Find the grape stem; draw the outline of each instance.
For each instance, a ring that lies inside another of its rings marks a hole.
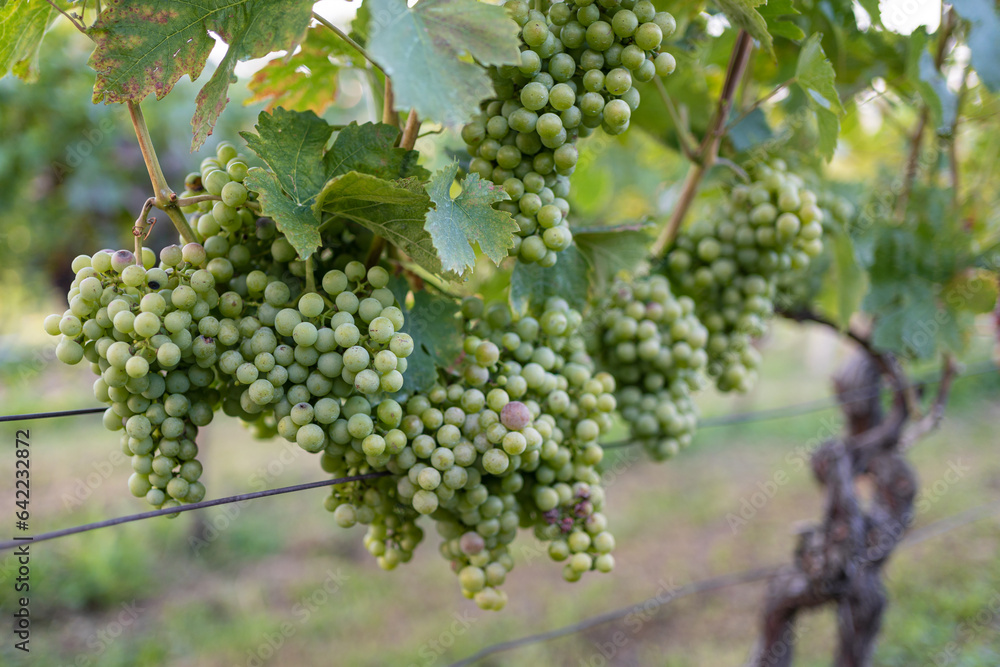
[[[146,227],[147,217],[151,208],[155,203],[155,198],[148,198],[143,205],[141,212],[134,225],[133,232],[135,239],[135,260],[137,266],[143,266],[142,257],[143,240],[149,235]],[[152,224],[149,225],[151,230]]]
[[[187,243],[197,242],[198,238],[177,205],[177,196],[170,188],[163,173],[155,152],[150,135],[139,104],[130,100],[127,104],[132,123],[135,130],[140,149],[149,174],[154,193],[155,205],[162,210],[167,213],[182,239]]]
[[[736,126],[755,110],[782,91],[798,81],[796,77],[791,78],[780,84],[773,89],[768,93],[754,102],[735,119],[732,121],[731,126]]]
[[[85,35],[90,36],[87,31],[86,27],[77,21],[74,16],[69,14],[58,6],[53,0],[47,0],[48,3],[73,24],[75,28]]]
[[[332,31],[360,54],[382,73],[386,74],[384,70],[371,58],[364,48],[331,22],[313,11],[312,18]]]
[[[179,207],[184,207],[207,201],[222,201],[222,197],[218,195],[205,194],[182,198],[174,198],[174,204]],[[258,213],[261,211],[259,202],[246,201],[242,206],[246,207]]]
[[[682,118],[669,95],[663,82],[660,77],[654,77],[653,81],[658,93],[672,120],[677,130],[679,144],[682,152],[686,159],[693,162],[696,158],[696,141],[691,132],[686,118]]]
[[[399,128],[400,119],[398,113],[394,108],[395,103],[392,85],[390,79],[386,76],[385,83],[382,122],[397,128]]]
[[[409,150],[413,150],[418,135],[421,123],[415,110],[411,110],[408,116],[400,142],[400,147]]]
[[[661,257],[669,247],[676,236],[689,208],[706,173],[716,161],[735,93],[749,62],[753,46],[753,40],[746,31],[741,30],[736,39],[730,59],[724,85],[713,117],[696,156],[689,169],[678,201],[667,224],[661,232],[651,250],[654,257]]]
[[[310,255],[305,261],[305,293],[311,293],[316,292],[314,269],[313,255]]]
[[[919,168],[919,161],[923,136],[929,119],[929,106],[924,102],[919,117],[910,139],[910,149],[905,166],[902,186],[895,206],[894,217],[897,224],[902,223],[905,218],[906,211],[909,199]],[[934,62],[935,68],[939,73],[943,64],[951,34],[955,26],[954,11],[942,4],[942,14],[941,25]]]

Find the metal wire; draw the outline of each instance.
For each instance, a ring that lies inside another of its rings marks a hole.
[[[106,520],[36,535],[29,538],[0,542],[0,552],[28,544],[49,540],[99,529],[161,516],[172,515],[205,508],[317,488],[382,477],[389,475],[388,471],[307,483],[193,503],[171,508],[150,511]]]

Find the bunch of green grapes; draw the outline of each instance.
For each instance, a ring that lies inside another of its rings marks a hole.
[[[709,335],[695,314],[695,302],[687,296],[674,297],[669,282],[664,276],[654,275],[629,282],[618,281],[611,287],[609,296],[598,307],[599,330],[593,345],[603,367],[614,376],[620,413],[629,426],[631,437],[641,443],[654,459],[665,460],[690,443],[698,421],[692,393],[703,386],[708,357],[705,348]]]
[[[722,391],[748,391],[755,382],[760,356],[751,341],[765,333],[767,322],[773,315],[777,284],[782,275],[800,272],[822,251],[823,215],[814,193],[806,187],[801,177],[789,172],[781,160],[769,164],[758,164],[750,169],[750,185],[738,184],[727,189],[725,205],[707,217],[698,220],[680,235],[667,258],[668,275],[677,292],[695,299],[697,316],[710,332],[706,348],[709,358],[708,371]]]
[[[805,269],[779,274],[777,281],[775,303],[780,310],[791,311],[813,302],[824,286],[834,258],[831,245],[827,244],[821,254],[813,259]],[[822,221],[825,238],[835,237],[839,234],[848,234],[856,215],[855,208],[850,200],[828,189],[817,187],[818,195],[818,205],[823,213]]]
[[[646,82],[674,71],[676,60],[661,48],[663,38],[673,33],[677,24],[671,14],[656,11],[650,0],[578,0],[548,3],[544,14],[524,0],[508,0],[504,6],[521,28],[522,51],[519,65],[494,68],[491,73],[497,98],[484,104],[482,114],[463,128],[462,136],[472,157],[469,170],[501,186],[511,198],[498,206],[514,215],[521,230],[512,253],[525,262],[551,266],[557,261],[557,253],[569,246],[573,238],[567,223],[569,179],[578,161],[577,139],[600,127],[610,134],[620,134],[628,128],[632,111],[639,107],[640,95],[633,82]]]
[[[127,483],[132,494],[159,508],[202,500],[205,494],[195,439],[199,428],[211,422],[219,398],[213,366],[217,357],[214,337],[218,334],[219,320],[211,314],[229,312],[232,303],[215,289],[220,276],[207,267],[204,247],[190,243],[183,248],[174,245],[163,250],[159,269],[154,266],[155,256],[146,248],[139,262],[130,250],[100,251],[91,256],[81,255],[72,262],[76,277],[67,296],[71,308],[61,315],[49,315],[44,324],[47,333],[62,336],[56,354],[63,363],[76,364],[86,358],[98,378],[94,384],[95,398],[108,405],[103,422],[110,431],[122,431],[121,444],[123,452],[130,457],[134,472]]]
[[[440,382],[427,391],[409,395],[401,404],[392,403],[391,419],[375,419],[375,434],[326,447],[323,466],[336,476],[383,466],[374,451],[390,456],[384,467],[393,477],[333,489],[326,503],[340,525],[368,524],[365,546],[387,570],[409,560],[423,533],[414,521],[421,515],[431,515],[443,540],[441,552],[457,573],[463,594],[485,609],[501,609],[507,596],[500,588],[514,564],[509,548],[520,527],[532,527],[539,538],[548,542],[552,559],[566,562],[562,575],[573,582],[588,570],[610,571],[614,542],[601,511],[605,495],[595,468],[604,454],[596,439],[611,426],[610,412],[616,409],[611,375],[595,373],[579,333],[582,317],[560,300],[550,300],[540,317],[517,317],[502,303],[484,310],[482,302],[472,298],[463,303],[464,355],[458,364],[440,371]]]
[[[88,360],[97,374],[95,395],[109,405],[104,421],[110,430],[123,430],[122,447],[132,458],[131,492],[159,508],[203,499],[196,435],[218,409],[247,423],[260,438],[279,435],[316,455],[323,470],[337,477],[378,473],[382,476],[333,486],[325,504],[339,526],[367,525],[364,545],[385,570],[409,560],[424,534],[418,519],[430,515],[444,539],[441,550],[458,574],[463,593],[485,609],[502,609],[507,599],[500,587],[514,563],[509,548],[520,528],[532,528],[572,582],[591,570],[612,570],[614,541],[603,514],[604,492],[596,467],[604,455],[597,438],[609,429],[616,405],[614,378],[597,370],[585,350],[581,315],[560,299],[551,299],[535,317],[515,315],[502,303],[486,309],[475,298],[462,304],[464,354],[452,367],[439,369],[438,384],[420,393],[405,386],[404,375],[414,346],[385,269],[356,261],[366,251],[347,227],[332,225],[324,231],[324,249],[303,262],[271,220],[258,217],[257,194],[245,188],[246,162],[225,143],[187,181],[182,201],[201,242],[167,246],[156,256],[146,248],[138,262],[130,251],[100,252],[73,260],[77,276],[68,295],[69,310],[46,319],[45,330],[62,337],[57,356],[68,364]]]

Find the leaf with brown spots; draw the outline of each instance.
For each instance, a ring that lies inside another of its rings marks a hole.
[[[198,78],[215,43],[210,30],[228,44],[228,51],[211,78],[199,93],[192,123],[194,134],[192,148],[197,149],[203,144],[228,101],[227,92],[237,62],[266,55],[273,51],[289,48],[301,39],[309,24],[312,4],[310,0],[112,0],[88,32],[97,44],[89,63],[97,72],[93,101],[109,103],[143,100],[150,92],[160,99],[170,92],[178,80],[186,74],[193,80]]]
[[[353,66],[353,58],[361,58],[346,43],[331,31],[322,26],[309,30],[300,50],[289,59],[282,56],[271,61],[254,75],[248,86],[253,94],[244,104],[248,105],[267,101],[266,111],[271,111],[278,107],[299,111],[312,111],[320,115],[337,100],[339,72],[344,67]]]

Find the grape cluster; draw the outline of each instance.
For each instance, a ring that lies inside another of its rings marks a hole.
[[[508,0],[504,6],[521,28],[522,51],[519,64],[490,70],[497,98],[484,104],[482,115],[463,127],[462,136],[472,157],[469,170],[501,186],[511,198],[498,206],[514,215],[520,229],[512,254],[525,262],[551,266],[557,261],[557,253],[569,246],[573,238],[567,223],[569,179],[578,161],[577,139],[600,127],[610,134],[620,134],[628,128],[631,114],[639,105],[640,95],[633,82],[649,82],[654,76],[671,74],[676,66],[674,57],[661,49],[662,40],[673,32],[677,23],[669,13],[656,11],[650,0],[576,0],[550,3],[545,13],[531,8],[526,0]]]
[[[629,282],[618,281],[611,287],[609,296],[598,306],[599,330],[593,341],[594,352],[606,369],[613,374],[618,388],[617,397],[622,417],[629,424],[631,437],[640,442],[654,459],[663,460],[690,444],[698,420],[691,393],[703,387],[708,356],[705,349],[709,333],[695,315],[695,302],[687,296],[675,297],[665,276],[654,275]]]
[[[828,279],[827,273],[834,261],[830,246],[825,245],[823,253],[812,259],[808,266],[802,270],[785,272],[777,276],[775,303],[781,309],[791,311],[811,303],[818,296]],[[818,193],[818,205],[823,213],[824,236],[829,237],[849,233],[849,229],[855,218],[856,212],[850,200],[828,189],[823,189],[821,183],[814,183]]]
[[[211,322],[219,322],[209,314],[223,302],[215,288],[216,274],[205,268],[204,248],[193,244],[182,249],[173,245],[162,253],[161,268],[154,268],[155,256],[145,248],[139,262],[131,250],[99,251],[92,256],[78,255],[71,267],[77,272],[68,295],[69,311],[47,317],[43,326],[49,334],[61,336],[56,355],[64,363],[75,364],[87,359],[98,378],[94,384],[95,398],[109,406],[104,415],[104,425],[111,431],[122,431],[121,444],[123,452],[130,457],[134,472],[127,483],[131,493],[158,508],[202,500],[205,494],[195,440],[199,428],[211,422],[218,399],[215,378]]]
[[[604,454],[596,439],[611,426],[610,412],[616,408],[611,375],[595,373],[580,336],[581,316],[559,299],[549,301],[540,317],[516,317],[503,303],[484,308],[482,302],[471,298],[463,304],[464,337],[462,358],[452,368],[440,370],[440,382],[425,392],[411,394],[401,405],[392,401],[391,420],[377,419],[373,436],[327,446],[323,458],[324,468],[339,475],[362,470],[364,465],[388,470],[393,477],[333,489],[326,505],[340,525],[369,524],[364,544],[386,570],[408,560],[423,534],[414,521],[421,515],[431,515],[443,540],[441,551],[458,575],[463,594],[485,609],[501,609],[507,600],[500,587],[514,564],[509,548],[520,527],[532,527],[539,538],[548,542],[552,559],[565,562],[563,577],[575,582],[588,570],[610,571],[614,541],[601,510],[605,497],[595,468]],[[389,456],[387,462],[376,459],[375,451]]]
[[[692,297],[697,305],[696,314],[709,332],[707,348],[709,359],[708,371],[722,391],[748,391],[755,382],[760,356],[751,341],[766,332],[766,323],[773,314],[777,283],[782,275],[802,271],[822,252],[823,214],[815,195],[796,174],[790,173],[781,160],[768,164],[758,164],[749,171],[751,182],[730,187],[725,207],[697,221],[680,235],[667,258],[667,273],[678,293]]]

